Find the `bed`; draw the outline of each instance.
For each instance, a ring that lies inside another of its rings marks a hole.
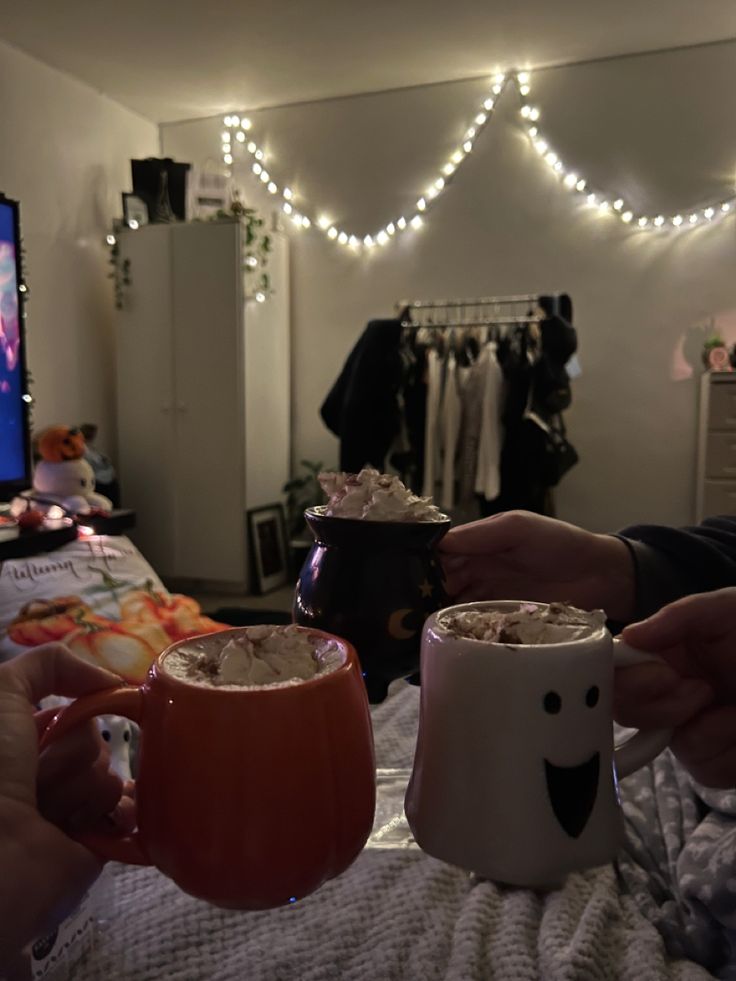
[[[393,979],[523,981],[535,979],[643,981],[736,977],[736,792],[708,791],[694,784],[668,751],[620,785],[628,838],[615,864],[571,876],[562,889],[546,893],[498,887],[427,856],[414,843],[403,814],[403,796],[411,765],[418,717],[419,691],[403,682],[395,682],[386,701],[372,708],[377,760],[378,807],[373,832],[364,851],[349,870],[294,906],[258,913],[229,913],[191,899],[154,869],[111,865],[110,915],[100,925],[96,947],[73,972],[76,981],[171,979],[177,981],[244,979],[251,981],[389,981]],[[0,572],[0,652],[9,655],[21,648],[9,630],[19,608],[34,597],[80,595],[101,616],[137,609],[124,596],[164,590],[154,572],[126,538],[71,544],[49,555],[5,563]]]

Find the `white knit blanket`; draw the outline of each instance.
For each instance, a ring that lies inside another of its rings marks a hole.
[[[74,974],[75,981],[154,981],[394,981],[481,981],[659,981],[663,979],[733,978],[729,927],[736,926],[736,794],[700,795],[667,753],[621,786],[630,839],[617,864],[570,877],[563,889],[543,895],[476,881],[469,875],[423,854],[412,842],[403,817],[403,786],[412,761],[418,713],[418,690],[400,682],[387,701],[373,710],[379,775],[379,806],[371,843],[348,871],[294,906],[258,913],[225,912],[190,898],[155,870],[116,866],[114,915],[103,927],[99,947]]]

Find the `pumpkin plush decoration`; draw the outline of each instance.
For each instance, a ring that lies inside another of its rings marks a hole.
[[[40,433],[36,441],[37,450],[41,457],[34,470],[33,489],[43,500],[44,505],[57,504],[70,513],[86,513],[92,509],[111,510],[112,505],[109,499],[95,492],[95,479],[93,469],[84,457],[85,441],[79,429],[62,426],[52,426]]]
[[[36,440],[36,445],[39,456],[45,461],[55,463],[83,458],[85,448],[85,441],[84,437],[79,429],[62,426],[53,426],[41,431]]]

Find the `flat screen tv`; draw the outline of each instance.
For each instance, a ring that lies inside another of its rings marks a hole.
[[[0,502],[10,500],[16,493],[29,487],[31,482],[30,467],[30,441],[23,320],[23,292],[20,287],[23,282],[21,270],[19,204],[0,194]]]

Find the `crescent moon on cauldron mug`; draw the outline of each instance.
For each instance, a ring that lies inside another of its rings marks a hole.
[[[418,630],[409,630],[404,626],[403,622],[406,617],[415,611],[410,608],[404,608],[395,611],[389,616],[387,627],[389,635],[394,638],[399,640],[413,638],[416,634]]]

